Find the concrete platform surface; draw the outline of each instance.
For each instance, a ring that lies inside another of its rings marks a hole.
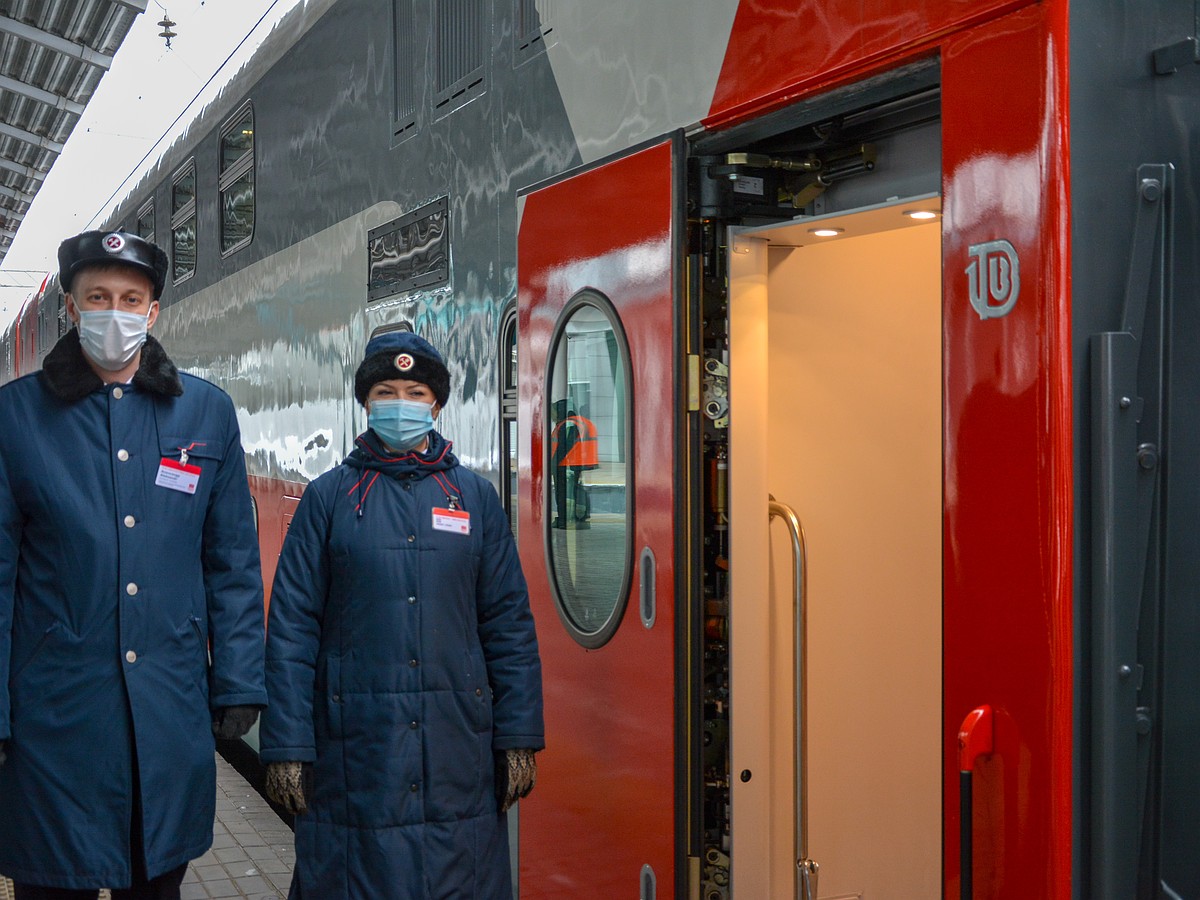
[[[181,889],[181,900],[206,900],[220,898],[248,898],[252,900],[276,900],[287,896],[294,864],[293,836],[290,829],[237,771],[218,754],[216,758],[217,770],[216,814],[212,849],[190,864]],[[12,900],[12,887],[8,880],[0,877],[0,900]],[[101,891],[99,900],[108,900],[108,891]]]

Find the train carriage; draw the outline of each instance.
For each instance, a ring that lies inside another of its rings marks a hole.
[[[454,394],[439,422],[466,463],[490,475],[508,505],[530,587],[545,669],[547,740],[535,793],[518,807],[520,897],[763,898],[1144,898],[1200,896],[1200,782],[1189,751],[1200,735],[1196,557],[1200,362],[1191,340],[1200,329],[1195,141],[1200,95],[1195,4],[1007,0],[606,2],[309,0],[297,6],[105,220],[166,246],[173,266],[156,330],[177,364],[224,386],[238,404],[267,580],[304,484],[341,459],[365,424],[350,387],[366,339],[383,329],[413,328],[446,352]],[[584,418],[596,444],[585,465],[556,452],[565,420]],[[62,329],[61,293],[52,279],[36,300],[51,328],[38,352]]]

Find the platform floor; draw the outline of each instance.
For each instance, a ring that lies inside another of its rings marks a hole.
[[[211,898],[249,898],[253,900],[276,900],[287,896],[294,864],[293,836],[289,827],[231,765],[218,754],[216,758],[217,772],[216,816],[212,849],[190,864],[181,889],[181,900],[207,900]],[[0,900],[12,900],[11,883],[0,877]],[[101,900],[107,899],[107,892],[101,892]]]

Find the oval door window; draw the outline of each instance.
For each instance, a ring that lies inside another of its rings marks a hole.
[[[547,564],[559,614],[569,633],[582,645],[593,649],[605,643],[617,629],[628,598],[631,561],[632,514],[630,366],[627,342],[614,309],[606,298],[591,290],[578,293],[565,307],[552,339],[547,388],[545,460]]]

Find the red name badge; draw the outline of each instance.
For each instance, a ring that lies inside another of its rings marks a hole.
[[[194,494],[198,485],[199,478],[202,471],[200,467],[167,458],[162,458],[155,482],[157,486],[189,494]]]
[[[441,508],[432,508],[432,527],[436,530],[465,535],[470,535],[470,514],[466,510]]]

